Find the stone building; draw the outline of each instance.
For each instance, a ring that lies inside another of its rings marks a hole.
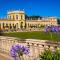
[[[4,30],[8,29],[6,30],[15,30],[24,29],[22,30],[27,29],[27,30],[29,29],[36,28],[34,29],[39,28],[42,26],[51,26],[52,25],[57,26],[57,18],[55,17],[45,17],[35,16],[31,17],[30,15],[30,17],[26,17],[25,12],[23,11],[10,11],[8,12],[7,13],[7,18],[5,19],[0,19],[0,29]]]

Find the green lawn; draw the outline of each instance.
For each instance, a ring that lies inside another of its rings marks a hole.
[[[13,33],[9,32],[11,33],[4,33],[4,36],[8,36],[17,37],[23,39],[40,39],[47,40],[56,41],[60,41],[60,34],[56,34],[52,33],[52,37],[51,39],[51,34],[50,33],[40,32],[11,32]]]

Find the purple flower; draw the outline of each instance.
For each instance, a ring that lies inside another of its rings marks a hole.
[[[51,27],[50,26],[46,26],[44,31],[47,32],[51,30]]]
[[[49,27],[47,25],[45,28],[45,32],[48,32],[49,31]]]
[[[58,27],[56,26],[52,26],[51,29],[53,32],[58,32]]]
[[[57,26],[46,26],[45,28],[45,32],[51,31],[55,33],[59,33],[59,27]]]
[[[13,46],[12,46],[10,50],[10,55],[15,59],[13,60],[18,60],[18,58],[21,54],[22,57],[23,54],[27,54],[25,55],[29,54],[29,48],[26,47],[21,45],[15,45]]]

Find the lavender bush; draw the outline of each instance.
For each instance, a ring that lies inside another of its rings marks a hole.
[[[28,55],[29,53],[29,48],[26,47],[21,45],[13,45],[10,50],[10,54],[14,59],[15,60],[24,60],[23,55],[24,54]]]

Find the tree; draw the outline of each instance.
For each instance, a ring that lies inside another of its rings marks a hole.
[[[58,24],[60,24],[60,19],[57,19]]]
[[[27,19],[29,17],[26,13],[25,15],[25,19]]]

